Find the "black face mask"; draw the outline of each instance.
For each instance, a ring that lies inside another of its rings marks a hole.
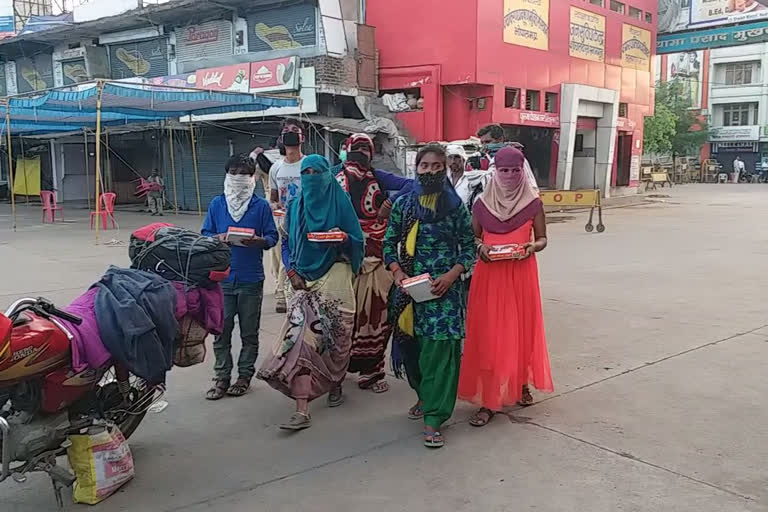
[[[357,151],[352,152],[348,152],[347,157],[347,161],[356,163],[365,168],[370,168],[371,158],[367,154]]]
[[[424,193],[427,194],[434,194],[442,191],[447,177],[447,171],[444,170],[434,174],[430,173],[418,175],[418,179]]]
[[[299,133],[294,132],[287,132],[282,135],[282,142],[284,146],[289,147],[293,147],[300,146],[301,142]]]

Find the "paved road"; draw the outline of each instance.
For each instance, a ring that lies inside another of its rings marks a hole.
[[[171,372],[167,411],[149,416],[131,442],[138,475],[124,490],[94,510],[167,512],[179,510],[198,512],[371,510],[392,511],[653,511],[768,511],[765,465],[768,455],[765,362],[768,358],[765,271],[768,247],[768,186],[693,186],[661,190],[649,205],[606,212],[606,234],[585,235],[582,214],[550,225],[550,248],[541,255],[541,276],[550,349],[557,393],[524,410],[511,410],[480,432],[464,422],[472,409],[462,404],[446,432],[448,447],[435,453],[422,448],[419,426],[404,417],[414,398],[405,383],[392,381],[392,391],[379,397],[350,388],[347,405],[331,412],[321,403],[313,404],[314,428],[297,435],[285,436],[274,427],[291,413],[291,403],[261,383],[246,397],[207,404],[202,398],[210,376],[207,366]],[[38,211],[22,209],[19,232],[11,234],[7,209],[0,209],[1,304],[21,295],[43,293],[59,301],[69,300],[98,277],[108,263],[125,264],[126,246],[94,245],[82,212],[66,213],[77,222],[58,227],[38,226]],[[0,488],[2,512],[27,512],[54,509],[49,484],[44,478],[33,478],[23,486],[7,483]],[[263,321],[263,343],[269,346],[281,323],[268,296]],[[121,214],[122,231],[101,237],[126,242],[129,230],[145,220],[136,215]],[[183,215],[181,222],[195,227],[197,218]]]

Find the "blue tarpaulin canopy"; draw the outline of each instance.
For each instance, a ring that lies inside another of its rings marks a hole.
[[[166,86],[150,86],[142,84],[126,84],[107,82],[102,85],[101,102],[101,121],[103,126],[124,125],[174,119],[189,115],[201,115],[248,111],[260,111],[275,107],[287,107],[299,105],[296,98],[196,90],[192,89],[170,89]],[[7,106],[0,106],[0,116],[7,119],[7,109],[10,108],[11,131],[13,135],[65,132],[87,128],[94,129],[97,122],[99,87],[96,83],[87,85],[85,89],[76,91],[52,90],[33,97],[9,97]]]

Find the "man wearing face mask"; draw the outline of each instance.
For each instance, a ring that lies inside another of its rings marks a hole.
[[[492,124],[484,127],[479,130],[477,134],[483,147],[483,152],[485,153],[485,157],[489,163],[488,170],[495,170],[494,162],[496,154],[500,149],[507,146],[511,146],[523,152],[524,148],[523,145],[516,142],[510,142],[506,141],[506,137],[502,126],[497,124]],[[540,191],[531,167],[527,159],[524,160],[524,170],[530,184],[536,193]]]
[[[225,320],[223,333],[214,341],[215,365],[214,384],[205,397],[210,400],[218,400],[226,396],[242,396],[249,390],[251,380],[255,374],[255,363],[258,356],[260,323],[264,282],[263,251],[275,246],[278,240],[278,235],[270,207],[266,200],[254,195],[256,184],[256,165],[248,154],[233,156],[227,163],[223,194],[212,200],[202,230],[203,235],[225,239],[229,228],[234,227],[253,229],[256,235],[253,239],[244,241],[242,246],[231,246],[231,268],[229,278],[223,283]],[[236,316],[241,332],[242,348],[238,362],[238,378],[234,385],[230,385],[233,362],[231,351],[231,340]]]

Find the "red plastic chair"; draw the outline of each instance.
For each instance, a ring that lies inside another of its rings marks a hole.
[[[55,194],[53,191],[41,191],[40,195],[42,203],[42,222],[44,223],[48,222],[55,223],[55,215],[56,211],[62,212],[61,219],[63,222],[63,210],[61,206],[57,205]]]
[[[102,207],[98,214],[101,218],[101,222],[103,230],[108,230],[108,225],[107,218],[111,219],[113,229],[117,228],[116,220],[114,214],[114,208],[116,200],[116,193],[105,193],[100,196]],[[93,210],[90,214],[91,223],[90,221],[91,230],[94,228],[94,219],[98,213]]]

